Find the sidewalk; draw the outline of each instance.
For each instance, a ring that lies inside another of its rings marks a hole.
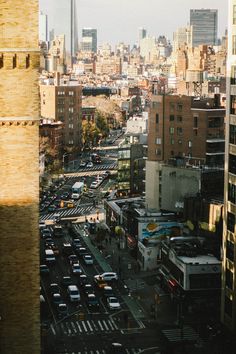
[[[122,249],[117,245],[117,240],[111,237],[101,243],[104,248],[102,253],[98,249],[94,240],[95,236],[92,235],[86,236],[83,229],[83,224],[75,224],[74,226],[76,230],[83,238],[88,247],[91,251],[104,272],[112,271],[117,272],[122,282],[119,290],[124,301],[137,322],[147,320],[150,324],[154,322],[159,325],[163,326],[174,322],[176,318],[174,310],[170,305],[168,296],[162,292],[164,291],[158,287],[156,278],[157,274],[157,270],[151,271],[139,271],[137,261],[132,257],[128,248]],[[157,305],[157,295],[160,303]]]

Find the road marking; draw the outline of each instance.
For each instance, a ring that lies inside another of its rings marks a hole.
[[[105,320],[102,320],[103,326],[107,329],[105,330],[109,330],[109,328],[106,323]]]
[[[93,329],[90,323],[88,322],[90,321],[86,321],[88,326],[92,333]]]
[[[54,328],[53,324],[51,324],[50,327],[54,335],[56,335],[56,332]]]
[[[63,323],[61,323],[61,327],[64,334],[67,334],[67,330],[65,328]]]
[[[73,321],[72,323],[71,321],[71,325],[74,331],[74,333],[77,333],[77,330]]]
[[[68,335],[70,335],[72,331],[71,330],[69,326],[69,323],[67,322],[65,322],[65,326],[66,326],[68,331]]]
[[[98,319],[98,324],[102,331],[104,330],[100,321]]]
[[[78,321],[76,321],[77,326],[80,332],[82,332],[82,330],[80,326]]]
[[[87,332],[88,331],[85,325],[84,321],[81,321],[81,323],[84,328],[85,332]]]
[[[91,321],[96,331],[98,331],[99,330],[95,322],[94,321],[93,319],[92,321]]]

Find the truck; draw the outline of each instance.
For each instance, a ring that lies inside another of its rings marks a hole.
[[[72,187],[72,199],[79,199],[83,192],[84,188],[84,182],[76,182]]]

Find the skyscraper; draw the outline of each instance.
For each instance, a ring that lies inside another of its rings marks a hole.
[[[41,12],[39,14],[39,41],[47,42],[48,38],[48,20],[47,15]]]
[[[224,219],[223,248],[222,284],[222,310],[221,314],[222,322],[231,330],[235,333],[236,327],[236,89],[235,91],[236,85],[236,0],[229,0],[229,7],[228,32],[228,49],[227,72],[227,103],[226,128],[225,161],[225,196]]]
[[[70,32],[71,38],[70,37],[71,46],[70,50],[72,58],[76,56],[76,54],[78,51],[78,32],[77,15],[76,0],[71,0],[71,19],[70,17],[71,23],[71,28]]]
[[[82,31],[82,35],[81,50],[84,51],[91,51],[95,53],[97,52],[97,29],[89,28],[83,28]]]
[[[207,45],[217,45],[217,41],[218,19],[218,10],[210,9],[191,9],[190,12],[190,26],[193,26],[193,47],[204,44]]]
[[[138,29],[138,44],[140,47],[140,41],[145,38],[146,38],[147,34],[147,30],[141,27]]]
[[[38,79],[39,62],[38,35],[38,0],[9,0],[0,2],[1,25],[0,38],[0,152],[0,178],[1,182],[0,203],[0,267],[1,271],[0,282],[0,348],[1,354],[40,354],[40,348],[39,269],[38,203],[39,199],[39,140],[38,136],[39,104]]]

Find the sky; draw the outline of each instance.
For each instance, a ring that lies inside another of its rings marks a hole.
[[[114,45],[119,42],[124,42],[128,44],[135,44],[138,39],[138,28],[143,27],[147,29],[148,35],[153,36],[165,35],[172,41],[174,31],[179,27],[183,27],[189,23],[189,18],[190,8],[196,9],[207,8],[218,9],[218,20],[219,26],[218,37],[221,37],[224,32],[227,25],[227,0],[77,0],[77,16],[79,35],[79,40],[81,40],[81,29],[84,27],[90,27],[97,28],[98,32],[98,44],[108,42]],[[69,31],[69,8],[70,0],[39,0],[40,6],[40,10],[48,15],[49,29],[54,28],[56,34],[64,33],[68,35]]]

